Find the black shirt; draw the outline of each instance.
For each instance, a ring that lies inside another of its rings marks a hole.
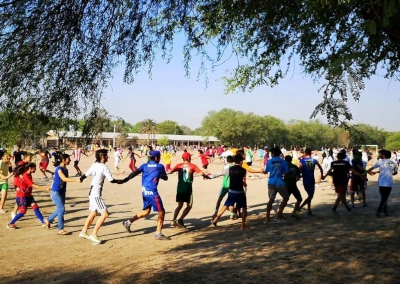
[[[349,172],[352,167],[348,161],[342,160],[336,160],[338,161],[334,161],[331,163],[331,167],[333,170],[332,174],[333,180],[334,183],[347,184]]]
[[[246,170],[240,165],[235,165],[229,168],[230,188],[231,190],[240,191],[244,191],[243,184],[243,179],[246,175]]]

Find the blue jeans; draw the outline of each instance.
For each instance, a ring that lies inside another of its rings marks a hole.
[[[57,208],[48,218],[48,221],[51,222],[57,217],[58,217],[58,230],[60,230],[64,229],[64,223],[65,203],[66,191],[50,191],[50,196]]]

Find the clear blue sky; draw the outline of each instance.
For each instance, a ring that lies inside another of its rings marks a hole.
[[[105,91],[102,103],[111,115],[118,116],[133,124],[144,119],[153,119],[157,122],[168,120],[176,121],[181,125],[185,125],[193,129],[201,126],[202,119],[212,110],[218,111],[225,107],[246,112],[253,112],[259,115],[271,115],[286,121],[293,119],[308,120],[316,105],[322,101],[322,93],[317,93],[322,83],[314,83],[310,77],[301,73],[301,67],[297,64],[291,69],[290,74],[275,87],[262,86],[249,93],[237,93],[225,95],[223,82],[221,78],[232,65],[232,61],[221,66],[214,72],[208,72],[209,83],[207,88],[202,77],[197,81],[197,74],[199,63],[199,59],[193,56],[192,69],[192,76],[188,79],[184,77],[183,59],[178,47],[173,55],[172,61],[168,64],[161,60],[155,61],[151,80],[148,75],[146,70],[137,75],[135,82],[130,85],[123,83],[123,68],[118,68],[109,88]],[[380,76],[376,76],[366,82],[366,87],[358,104],[350,98],[348,103],[354,118],[353,123],[365,123],[391,131],[400,131],[399,121],[400,101],[400,82],[387,80]],[[325,122],[324,118],[320,117],[321,121]]]

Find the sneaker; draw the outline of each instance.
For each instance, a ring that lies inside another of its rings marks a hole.
[[[79,235],[79,237],[85,239],[89,239],[89,235],[88,234],[84,232],[80,232]]]
[[[13,220],[16,216],[17,215],[13,212],[11,212],[11,220]]]
[[[217,215],[217,213],[215,213],[212,215],[212,219],[215,219]]]
[[[3,209],[0,209],[0,213],[3,214],[7,212]]]
[[[130,227],[131,223],[127,221],[123,221],[122,224],[128,233],[131,233]]]
[[[275,223],[285,223],[286,221],[285,220],[281,218],[282,219],[274,218],[271,220]]]
[[[155,236],[156,241],[157,240],[170,240],[170,237],[168,237],[164,235],[161,233],[157,234]]]
[[[88,241],[89,239],[92,243],[97,244],[101,244],[101,240],[98,239],[97,235],[91,235],[88,237]]]
[[[178,226],[182,228],[186,228],[186,226],[184,224],[182,219],[179,219],[177,222]]]
[[[212,218],[211,223],[214,227],[217,227],[217,222],[214,222],[214,218],[213,220]]]
[[[46,176],[44,176],[43,179],[47,180],[49,178]]]
[[[8,224],[6,227],[6,228],[11,229],[17,229],[17,226],[14,224]]]
[[[42,223],[42,228],[45,228],[50,229],[50,225],[51,226],[49,221],[45,219],[43,225]]]

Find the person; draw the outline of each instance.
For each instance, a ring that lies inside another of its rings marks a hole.
[[[19,220],[25,215],[27,211],[27,207],[31,207],[37,217],[41,223],[43,228],[50,228],[50,224],[45,220],[43,218],[38,205],[32,195],[32,190],[34,189],[46,191],[50,191],[51,188],[37,185],[33,182],[32,178],[32,174],[36,172],[36,163],[28,163],[27,165],[19,168],[15,174],[18,178],[17,182],[19,186],[16,192],[16,204],[17,202],[19,212],[11,221],[6,227],[9,229],[16,229],[17,227],[15,223]]]
[[[292,163],[293,158],[291,158],[293,157],[288,155],[284,158],[287,163],[288,167],[289,170],[287,175],[284,180],[289,196],[292,195],[295,197],[296,201],[294,208],[291,214],[291,217],[298,219],[299,218],[297,214],[299,210],[300,205],[302,201],[302,197],[300,192],[297,186],[297,182],[300,178],[300,171],[298,167]]]
[[[79,166],[79,164],[82,154],[88,157],[88,155],[80,148],[78,144],[75,144],[75,147],[72,152],[70,156],[73,156],[74,158],[74,167],[78,173],[74,176],[79,177],[82,175],[82,172]]]
[[[223,207],[221,208],[216,217],[211,220],[211,223],[216,227],[220,218],[227,209],[236,205],[236,210],[242,210],[241,215],[241,228],[242,230],[246,229],[247,207],[247,201],[246,194],[244,188],[245,183],[246,185],[246,170],[242,166],[243,161],[243,157],[240,153],[234,156],[234,165],[224,170],[223,175],[225,176],[229,176],[230,183],[229,186],[228,197]]]
[[[143,155],[144,147],[144,145],[141,145],[140,148],[140,155]]]
[[[226,145],[224,145],[223,148],[223,153],[219,156],[222,157],[224,160],[224,164],[227,164],[227,160],[226,160],[228,156],[232,156],[233,157],[234,155],[231,150],[230,151]]]
[[[149,215],[152,209],[158,213],[158,219],[155,237],[156,240],[170,240],[170,238],[162,234],[162,230],[165,214],[165,210],[163,206],[162,200],[158,192],[158,187],[159,179],[169,180],[163,165],[159,164],[160,158],[160,152],[152,150],[149,154],[150,161],[145,164],[143,164],[121,182],[125,183],[131,179],[142,173],[142,187],[143,207],[142,211],[133,216],[132,218],[122,222],[122,224],[128,233],[132,233],[130,227],[132,223]]]
[[[96,151],[96,161],[80,178],[80,183],[88,177],[93,176],[89,193],[89,210],[90,212],[80,233],[79,236],[81,238],[90,240],[93,244],[102,244],[97,235],[99,230],[109,215],[107,208],[107,206],[102,198],[102,192],[105,178],[111,183],[118,183],[122,180],[117,180],[112,177],[109,167],[106,164],[108,160],[108,149],[100,149]],[[88,235],[87,232],[94,220],[98,213],[100,213],[100,217],[97,221],[91,235]]]
[[[325,151],[322,155],[322,164],[321,166],[323,170],[323,176],[327,176],[328,178],[328,188],[333,189],[334,189],[332,180],[332,176],[331,175],[327,175],[327,173],[331,167],[331,163],[333,162],[333,159],[331,155],[326,156]],[[320,180],[317,181],[320,182]]]
[[[341,201],[344,206],[345,206],[348,212],[352,211],[351,210],[346,201],[346,197],[347,187],[350,171],[352,171],[354,176],[358,176],[361,179],[363,179],[363,176],[355,170],[353,168],[348,161],[345,160],[346,154],[340,151],[337,155],[337,160],[331,162],[331,166],[327,173],[325,173],[322,177],[324,180],[327,176],[332,175],[333,182],[335,190],[337,197],[332,210],[333,213],[337,213],[337,208]]]
[[[393,175],[397,175],[398,171],[398,168],[396,163],[390,160],[391,156],[391,152],[383,149],[378,152],[380,159],[369,169],[365,172],[373,174],[379,173],[379,177],[378,181],[379,191],[381,196],[381,200],[376,212],[376,217],[381,218],[382,211],[385,216],[389,215],[387,203],[393,186]],[[379,172],[372,172],[373,170],[379,168]]]
[[[269,200],[267,204],[266,214],[266,218],[265,223],[271,222],[270,213],[277,194],[278,192],[282,197],[283,199],[279,207],[276,217],[272,220],[278,223],[285,222],[283,216],[283,211],[289,199],[289,194],[284,182],[283,177],[287,177],[289,170],[288,166],[286,161],[280,158],[282,154],[281,150],[277,147],[271,149],[272,158],[268,160],[267,164],[265,167],[264,172],[265,174],[269,173],[268,186],[268,192]]]
[[[223,178],[222,185],[220,190],[218,199],[217,199],[215,211],[213,215],[212,216],[213,220],[216,217],[219,210],[220,205],[222,200],[229,191],[230,180],[229,175],[225,175]],[[224,165],[224,170],[228,169],[234,165],[234,161],[233,156],[227,156],[226,159],[227,163],[228,164]],[[235,214],[232,210],[231,212],[230,219],[234,219]]]
[[[41,160],[39,164],[39,168],[43,175],[44,175],[43,177],[44,179],[48,179],[46,172],[51,174],[53,176],[54,173],[50,171],[47,168],[49,163],[49,159],[51,158],[50,152],[49,154],[48,150],[42,149],[40,150],[39,151],[39,155],[41,158]]]
[[[113,153],[114,161],[114,168],[116,169],[117,173],[117,175],[120,175],[119,166],[120,161],[122,160],[122,156],[120,152],[118,151],[117,147],[112,148],[114,149],[114,155]],[[123,169],[122,173],[126,172]]]
[[[132,172],[136,170],[137,169],[136,164],[136,162],[135,155],[139,157],[137,158],[141,158],[141,156],[140,156],[133,151],[132,147],[127,147],[128,151],[127,155],[121,160],[123,161],[127,158],[129,157],[130,160],[129,167],[130,168]]]
[[[164,149],[162,154],[161,157],[164,161],[165,165],[165,170],[168,172],[171,168],[171,162],[172,156],[168,151],[167,149]]]
[[[86,156],[88,157],[92,156],[94,154],[98,151],[102,149],[100,145],[101,144],[97,142],[92,148],[92,152],[88,155]]]
[[[13,170],[14,177],[13,180],[13,184],[16,192],[18,190],[20,186],[19,181],[19,176],[15,173],[19,170],[17,169],[24,170],[26,165],[32,162],[32,156],[30,153],[26,153],[24,156],[23,161],[20,161]],[[15,218],[16,215],[18,210],[18,206],[17,203],[15,203],[14,208],[11,213],[11,220]]]
[[[351,208],[355,208],[354,199],[355,201],[355,194],[357,193],[358,197],[361,194],[363,202],[363,207],[367,207],[366,196],[366,191],[364,186],[365,184],[365,176],[360,175],[356,175],[355,172],[359,172],[357,173],[362,174],[366,171],[365,170],[362,159],[362,155],[360,151],[356,148],[353,148],[353,158],[351,162],[351,165],[353,168],[352,174],[350,182],[350,190],[351,204]]]
[[[21,150],[21,146],[19,145],[18,144],[15,151],[13,151],[12,158],[13,160],[14,158],[14,163],[16,167],[20,161],[21,162],[24,159],[21,157],[26,155],[26,152],[22,151]]]
[[[252,166],[253,158],[253,154],[250,147],[249,146],[245,146],[244,148],[245,156],[245,160],[246,164],[250,167]],[[254,174],[252,174],[252,179],[254,179]]]
[[[0,189],[1,193],[0,208],[0,213],[7,213],[4,209],[5,202],[7,198],[8,184],[8,179],[13,175],[12,170],[10,173],[9,169],[10,157],[8,153],[5,153],[2,158],[0,162]]]
[[[66,197],[66,190],[67,182],[80,182],[80,179],[73,179],[69,178],[67,166],[70,164],[70,155],[66,154],[61,154],[60,159],[60,163],[55,170],[53,182],[50,193],[50,196],[53,202],[56,206],[56,210],[47,218],[47,223],[52,224],[55,218],[58,217],[58,225],[57,223],[58,231],[57,235],[65,235],[69,234],[64,228],[65,201]]]
[[[53,150],[51,154],[51,157],[55,158],[54,159],[53,163],[54,167],[56,167],[60,164],[61,160],[61,156],[62,152],[57,150],[57,148],[53,148]]]
[[[209,163],[208,159],[209,159],[203,152],[202,150],[198,150],[199,154],[199,157],[201,161],[203,170],[205,170],[202,172],[206,172],[204,173],[209,174],[208,170],[207,170]]]
[[[312,150],[309,148],[305,148],[305,157],[300,160],[299,168],[302,174],[304,188],[308,195],[308,196],[300,207],[300,211],[306,204],[308,208],[308,215],[313,215],[311,208],[311,203],[314,196],[315,190],[315,179],[314,175],[315,167],[316,165],[320,170],[320,179],[323,175],[323,171],[321,166],[317,160],[311,158]]]
[[[167,172],[167,174],[171,174],[178,171],[178,183],[177,188],[176,201],[178,205],[174,212],[172,226],[176,228],[177,227],[186,228],[183,221],[193,207],[193,176],[195,172],[207,179],[210,178],[203,172],[194,164],[191,163],[191,157],[190,153],[186,152],[182,156],[183,162],[175,166],[172,170],[170,168]],[[179,219],[177,218],[184,204],[186,202],[186,207],[183,211]]]

